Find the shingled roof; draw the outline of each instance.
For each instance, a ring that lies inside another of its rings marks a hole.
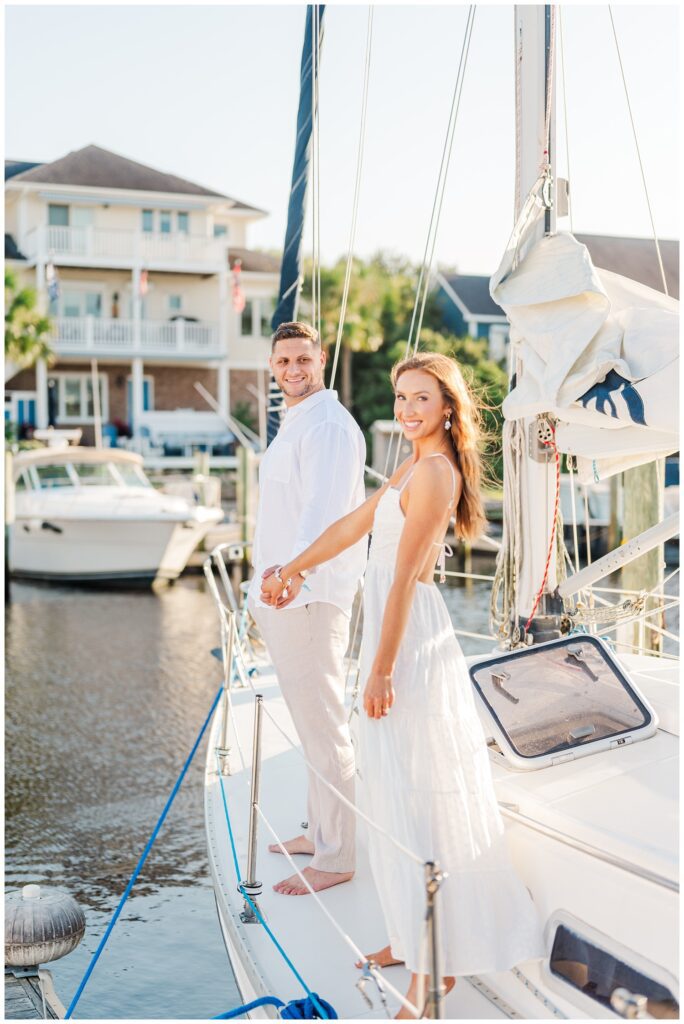
[[[257,211],[257,208],[233,199],[223,194],[172,174],[166,173],[129,159],[95,145],[89,145],[52,162],[35,166],[12,176],[16,181],[111,189],[162,192],[214,197],[230,201],[234,208]]]
[[[26,260],[26,257],[20,252],[12,235],[5,233],[5,259],[22,260]]]
[[[583,234],[576,234],[577,240],[587,246],[593,263],[597,267],[619,274],[662,292],[663,287],[654,239]],[[675,240],[658,240],[663,262],[669,294],[675,298],[679,298],[679,242]]]
[[[267,253],[237,247],[229,248],[229,261],[230,269],[233,269],[237,260],[241,260],[241,270],[248,272],[277,273],[280,271],[281,260]]]
[[[449,286],[458,297],[463,305],[473,317],[484,316],[499,316],[505,318],[505,314],[502,308],[495,303],[489,292],[489,277],[481,275],[445,274],[444,278]]]

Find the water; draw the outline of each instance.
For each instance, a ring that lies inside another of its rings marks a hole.
[[[161,592],[109,592],[13,583],[7,612],[6,745],[6,879],[8,888],[32,882],[63,887],[75,897],[86,914],[87,934],[77,950],[52,966],[57,992],[67,1006],[132,872],[220,684],[220,666],[208,653],[217,641],[217,618],[201,577],[189,577]],[[78,1005],[75,1015],[82,1018],[208,1018],[239,1004],[239,999],[218,924],[205,849],[202,799],[204,749],[199,750],[162,831]]]

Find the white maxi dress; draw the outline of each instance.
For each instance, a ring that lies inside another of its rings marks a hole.
[[[436,585],[418,583],[393,676],[396,702],[386,717],[374,721],[360,708],[361,806],[373,821],[426,861],[435,860],[447,875],[439,894],[439,926],[444,974],[454,976],[504,971],[523,961],[543,956],[543,936],[535,906],[510,861],[492,780],[485,736],[478,716],[467,667],[442,596]],[[368,828],[369,856],[393,955],[416,973],[426,972],[425,941],[425,880],[423,870],[374,829]],[[394,575],[397,551],[404,523],[399,496],[412,471],[408,472],[400,488],[385,491],[376,509],[364,589],[364,625],[360,659],[360,682],[365,686],[379,642],[385,606]]]

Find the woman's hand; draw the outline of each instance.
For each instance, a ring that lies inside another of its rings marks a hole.
[[[364,692],[363,703],[364,709],[370,718],[379,719],[387,715],[394,703],[395,693],[392,684],[392,676],[379,673],[373,670],[368,679]]]

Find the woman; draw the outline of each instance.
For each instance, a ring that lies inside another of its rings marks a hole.
[[[435,860],[447,876],[440,889],[440,937],[447,992],[457,976],[505,970],[526,959],[543,956],[541,928],[529,894],[513,870],[506,849],[503,826],[493,786],[484,734],[477,714],[468,671],[441,594],[433,582],[436,561],[443,569],[447,526],[454,513],[458,535],[471,540],[483,530],[485,520],[480,497],[479,412],[456,362],[439,354],[421,353],[394,366],[395,415],[414,450],[387,483],[359,509],[330,526],[308,549],[264,582],[264,590],[276,605],[297,574],[331,558],[369,532],[373,534],[364,590],[364,629],[359,668],[365,684],[360,742],[362,787],[366,813],[388,833],[426,860]],[[391,943],[371,957],[381,966],[404,961],[413,974],[407,998],[416,1006],[423,991],[425,887],[423,873],[373,829],[369,830],[370,860]]]

